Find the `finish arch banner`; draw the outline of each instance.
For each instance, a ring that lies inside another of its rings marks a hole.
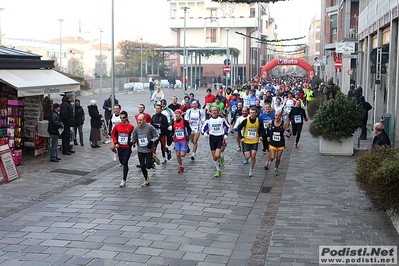
[[[278,58],[271,61],[264,66],[263,66],[261,71],[262,75],[263,78],[267,78],[268,76],[269,71],[275,67],[279,66],[288,65],[297,65],[307,71],[308,77],[308,81],[312,79],[314,76],[314,70],[313,66],[308,63],[304,60],[299,58]]]

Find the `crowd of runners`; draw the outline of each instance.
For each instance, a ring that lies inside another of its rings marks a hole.
[[[303,123],[308,120],[304,108],[307,103],[312,100],[321,88],[312,88],[301,79],[287,77],[264,80],[256,78],[242,85],[224,88],[221,85],[214,95],[214,89],[208,87],[203,101],[195,98],[193,93],[184,97],[181,104],[177,102],[177,97],[173,96],[169,105],[166,99],[159,99],[154,102],[155,112],[152,116],[146,112],[144,103],[139,105],[138,112],[135,116],[136,126],[129,122],[128,114],[118,104],[114,106],[114,112],[112,116],[111,148],[123,169],[123,178],[119,187],[125,187],[129,168],[128,164],[133,148],[137,147],[138,161],[137,167],[141,169],[143,177],[142,188],[150,185],[148,169],[156,169],[156,164],[166,164],[172,157],[173,149],[178,164],[177,174],[185,172],[183,161],[187,154],[191,161],[195,161],[199,138],[203,135],[209,138],[209,147],[215,169],[214,177],[221,177],[226,161],[223,154],[226,148],[226,139],[233,133],[238,147],[233,150],[242,153],[243,160],[238,162],[249,165],[248,173],[249,177],[253,176],[258,148],[262,144],[262,151],[265,155],[264,170],[273,167],[274,175],[279,176],[278,170],[286,144],[285,137],[295,136],[294,148],[298,148]],[[160,154],[156,153],[160,146]]]

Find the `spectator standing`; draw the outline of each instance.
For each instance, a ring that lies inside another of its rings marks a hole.
[[[79,137],[80,145],[83,146],[84,146],[83,130],[83,126],[85,118],[85,114],[83,109],[81,105],[80,106],[80,101],[79,99],[75,99],[75,104],[74,106],[75,110],[74,114],[75,124],[76,122],[74,129],[74,145],[78,145],[77,139],[77,135],[79,132]]]
[[[59,129],[63,127],[63,122],[62,124],[59,114],[61,106],[57,103],[56,102],[54,105],[53,103],[53,109],[51,113],[49,122],[48,127],[48,132],[50,135],[50,144],[51,142],[50,151],[50,161],[53,162],[57,162],[62,159],[58,158],[57,150],[59,135]]]
[[[110,95],[108,99],[105,100],[103,104],[104,114],[104,118],[107,125],[109,125],[110,120],[112,116],[113,105],[112,104],[112,95]],[[114,105],[115,105],[119,103],[117,99],[114,96]]]
[[[152,96],[154,92],[155,88],[155,79],[154,81],[152,76],[150,76],[149,81],[150,98],[150,101],[152,101]]]
[[[364,96],[360,96],[359,99],[359,104],[365,111],[365,112],[362,118],[361,125],[361,134],[359,138],[361,140],[367,140],[367,129],[368,113],[372,108],[373,107],[369,103],[365,101],[365,97]]]
[[[100,147],[99,143],[101,139],[100,129],[102,125],[102,120],[101,122],[102,115],[99,113],[97,105],[95,100],[91,100],[88,109],[89,116],[91,117],[91,122],[90,120],[91,127],[90,136],[89,140],[91,141],[91,147],[94,148],[98,148]]]
[[[70,145],[71,137],[71,128],[75,126],[75,122],[74,118],[73,109],[71,103],[73,100],[73,93],[68,92],[70,93],[67,93],[63,96],[62,101],[60,112],[60,116],[61,120],[64,125],[64,130],[61,135],[62,139],[62,153],[66,155],[71,155],[71,153],[75,153]]]

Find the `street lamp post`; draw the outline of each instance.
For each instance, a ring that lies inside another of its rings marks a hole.
[[[100,29],[99,27],[100,33],[100,93],[102,93],[102,32],[103,32],[101,27]]]
[[[112,108],[115,104],[115,57],[114,52],[115,54],[114,39],[114,0],[112,0],[112,6],[111,10],[112,12],[111,35],[111,87],[111,92],[112,98],[111,103],[112,101]]]
[[[227,65],[231,65],[229,63],[230,56],[230,53],[228,41],[229,32],[229,28],[225,28],[227,37],[226,48],[226,59]],[[229,73],[226,73],[226,81],[225,90],[227,89],[228,85],[228,77]]]
[[[60,64],[60,71],[62,71],[62,30],[61,32],[62,26],[62,21],[63,23],[64,19],[58,19],[58,20],[60,23],[60,45],[59,50],[60,48],[59,52]]]
[[[243,86],[243,82],[245,73],[244,68],[245,70],[245,39],[247,38],[243,37],[243,51],[242,49],[243,57],[243,65],[242,70],[241,83]]]
[[[143,72],[142,70],[143,66],[142,68],[143,64],[143,58],[142,43],[142,37],[140,37],[140,43],[141,41],[140,46],[141,57],[140,62],[140,74],[141,74],[140,78],[140,82],[143,83]]]
[[[183,76],[182,80],[183,90],[183,100],[184,98],[185,90],[188,81],[186,77],[187,73],[186,52],[186,13],[189,8],[188,6],[185,6],[180,8],[184,10],[184,33],[183,50]]]

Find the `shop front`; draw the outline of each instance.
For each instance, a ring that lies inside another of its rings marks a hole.
[[[46,154],[48,143],[47,122],[51,113],[53,100],[58,101],[60,94],[68,92],[74,92],[80,90],[80,83],[54,70],[48,69],[0,69],[0,145],[7,145],[9,146],[16,165],[21,164],[22,160],[23,152],[29,152],[32,150],[35,157]]]

